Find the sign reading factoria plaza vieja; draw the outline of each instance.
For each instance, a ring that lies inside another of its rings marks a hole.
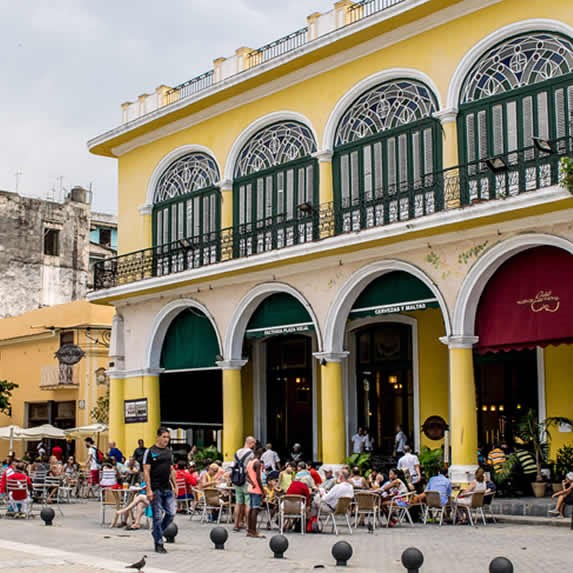
[[[247,330],[247,336],[253,338],[265,337],[269,336],[280,335],[298,334],[308,332],[314,328],[311,322],[307,324],[302,324],[288,325],[265,328]]]

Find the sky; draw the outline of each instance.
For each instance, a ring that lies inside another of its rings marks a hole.
[[[117,168],[115,159],[93,156],[86,150],[88,140],[120,124],[122,102],[135,100],[139,94],[152,92],[159,84],[177,85],[212,68],[213,58],[232,55],[239,46],[258,47],[304,26],[309,13],[330,10],[335,0],[104,0],[0,0],[0,189],[37,197],[60,199],[74,184],[92,188],[94,210],[115,213],[117,208]]]

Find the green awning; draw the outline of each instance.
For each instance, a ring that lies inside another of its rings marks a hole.
[[[350,319],[405,312],[411,312],[439,306],[438,300],[429,288],[417,278],[403,271],[394,271],[381,276],[370,283],[359,296],[355,302],[349,316]]]
[[[246,331],[246,336],[250,338],[255,338],[276,335],[284,335],[304,333],[314,329],[313,323],[311,318],[304,306],[296,299],[290,295],[285,293],[277,293],[266,298],[259,306],[253,314],[248,324]]]
[[[170,325],[166,334],[162,349],[160,367],[170,371],[216,367],[216,357],[220,352],[217,336],[210,321],[203,313],[196,309],[186,309],[179,314]]]

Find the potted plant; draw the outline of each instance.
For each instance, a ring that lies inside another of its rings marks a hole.
[[[573,193],[573,158],[565,156],[560,159],[560,184],[571,193]]]
[[[553,482],[552,486],[555,493],[559,491],[563,488],[562,482],[568,472],[573,471],[573,445],[565,445],[557,450],[556,460],[554,465]]]
[[[433,476],[438,474],[443,464],[443,451],[441,447],[433,449],[423,445],[418,456],[422,472],[428,480]]]
[[[523,442],[531,448],[535,458],[536,468],[536,478],[532,485],[535,497],[542,497],[545,495],[546,483],[543,481],[542,470],[543,465],[546,460],[546,454],[551,438],[550,429],[556,426],[563,424],[573,425],[573,421],[568,418],[562,417],[549,417],[542,421],[539,421],[537,414],[532,408],[523,417],[518,420],[516,430],[516,436]]]

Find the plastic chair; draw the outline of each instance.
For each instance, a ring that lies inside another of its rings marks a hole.
[[[227,523],[230,523],[231,512],[230,509],[230,501],[222,499],[219,489],[211,487],[202,490],[204,501],[202,511],[201,523],[204,523],[209,511],[218,511],[217,523],[220,523],[222,513],[226,508],[228,511],[228,518]]]
[[[285,519],[301,520],[301,532],[303,536],[306,528],[306,497],[301,495],[284,495],[281,499],[279,505],[279,512],[280,534],[282,535],[284,531]]]
[[[438,512],[440,515],[439,525],[442,527],[445,511],[451,509],[450,498],[445,505],[441,505],[441,497],[439,492],[429,490],[425,492],[425,503],[423,523],[426,525],[431,512],[434,517]]]
[[[377,519],[378,521],[380,514],[380,497],[378,494],[368,491],[356,491],[354,499],[354,527],[357,528],[358,524],[359,516],[372,517],[371,523],[373,523],[373,527],[375,531]]]
[[[398,523],[402,523],[406,521],[413,527],[414,525],[410,512],[410,508],[413,507],[412,498],[416,495],[416,492],[410,492],[411,493],[397,495],[392,499],[388,508],[387,521],[387,527],[389,527],[392,520],[392,516],[394,515]]]
[[[177,498],[177,510],[184,510],[186,514],[191,514],[191,505],[192,499],[188,497],[187,485],[184,478],[177,478],[176,481],[176,492],[185,491],[187,495],[185,498]]]
[[[334,511],[329,512],[325,515],[327,516],[326,521],[332,520],[332,529],[338,536],[338,529],[336,521],[336,516],[344,516],[347,525],[349,530],[349,534],[352,534],[352,529],[349,516],[350,511],[350,507],[355,498],[341,497],[337,501]],[[321,511],[325,504],[320,503],[317,519],[320,523]]]
[[[33,503],[33,499],[30,495],[28,481],[26,480],[8,478],[6,481],[6,488],[8,499],[8,513],[12,507],[14,515],[20,514],[24,514],[26,518],[30,518]],[[22,499],[19,499],[24,492],[26,496]]]
[[[461,512],[467,512],[469,522],[472,527],[478,524],[474,522],[474,516],[481,516],[484,525],[486,525],[486,519],[483,510],[484,492],[474,492],[465,497],[471,496],[471,503],[468,505],[457,502],[455,505],[456,512],[455,510],[453,517],[453,524],[455,525],[457,517],[457,509]]]
[[[121,497],[122,491],[108,488],[101,488],[100,491],[100,522],[102,526],[105,525],[105,516],[107,508],[113,508],[113,511],[116,512],[121,508]]]
[[[492,510],[492,504],[494,500],[495,496],[495,492],[484,495],[483,512],[491,517],[493,524],[497,523],[496,518]]]

